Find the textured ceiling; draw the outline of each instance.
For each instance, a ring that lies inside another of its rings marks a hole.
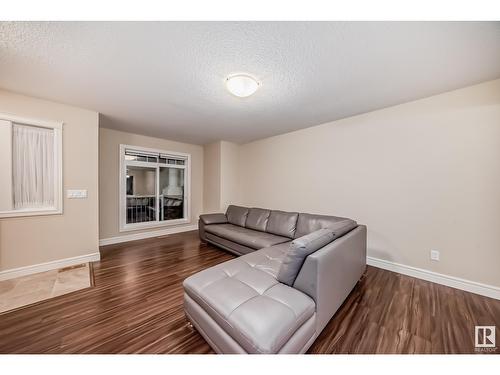
[[[242,143],[405,102],[500,77],[500,22],[155,22],[0,22],[0,87],[10,90],[98,111],[102,114],[101,126],[148,135],[201,144],[221,139]],[[255,95],[245,99],[237,98],[227,92],[224,83],[225,76],[236,72],[247,72],[259,78],[263,84]]]

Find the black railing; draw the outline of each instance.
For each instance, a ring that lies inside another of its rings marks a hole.
[[[127,196],[126,206],[127,208],[127,224],[131,224],[138,223],[156,221],[156,196]],[[159,217],[159,221],[180,219],[184,217],[184,199],[177,197],[160,196]]]
[[[127,197],[127,224],[136,223],[155,221],[156,219],[156,196],[138,196],[136,197]]]

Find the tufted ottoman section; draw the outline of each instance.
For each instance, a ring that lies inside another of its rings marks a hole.
[[[249,353],[276,353],[290,338],[307,321],[315,314],[315,304],[313,300],[302,292],[280,283],[276,279],[276,274],[287,247],[278,245],[255,252],[216,266],[200,272],[184,280],[184,292],[201,307],[221,328]],[[314,335],[314,324],[309,324],[304,330],[311,331],[310,336]],[[307,337],[309,332],[304,332]]]

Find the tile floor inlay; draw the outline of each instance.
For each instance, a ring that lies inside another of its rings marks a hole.
[[[0,313],[5,312],[68,293],[87,288],[92,287],[90,267],[88,263],[75,266],[33,274],[12,279],[0,281]]]

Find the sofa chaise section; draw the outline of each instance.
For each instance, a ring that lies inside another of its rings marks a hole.
[[[315,304],[312,298],[293,288],[278,282],[272,272],[273,267],[267,264],[270,248],[263,249],[257,257],[252,253],[216,266],[201,272],[185,281],[185,308],[187,316],[218,352],[231,353],[278,353],[292,337],[303,345],[314,336],[316,319]],[[220,333],[216,335],[210,334],[205,331],[219,329]],[[274,256],[282,256],[279,251]]]
[[[185,312],[188,319],[217,353],[305,353],[349,294],[363,274],[366,266],[366,227],[346,218],[230,206],[225,214],[201,215],[200,220],[200,239],[242,256],[202,271],[184,280],[184,292]],[[290,261],[291,247],[295,248],[309,238],[330,231],[331,240],[322,242],[303,258],[296,269],[296,275],[287,281],[280,282],[284,266]]]

